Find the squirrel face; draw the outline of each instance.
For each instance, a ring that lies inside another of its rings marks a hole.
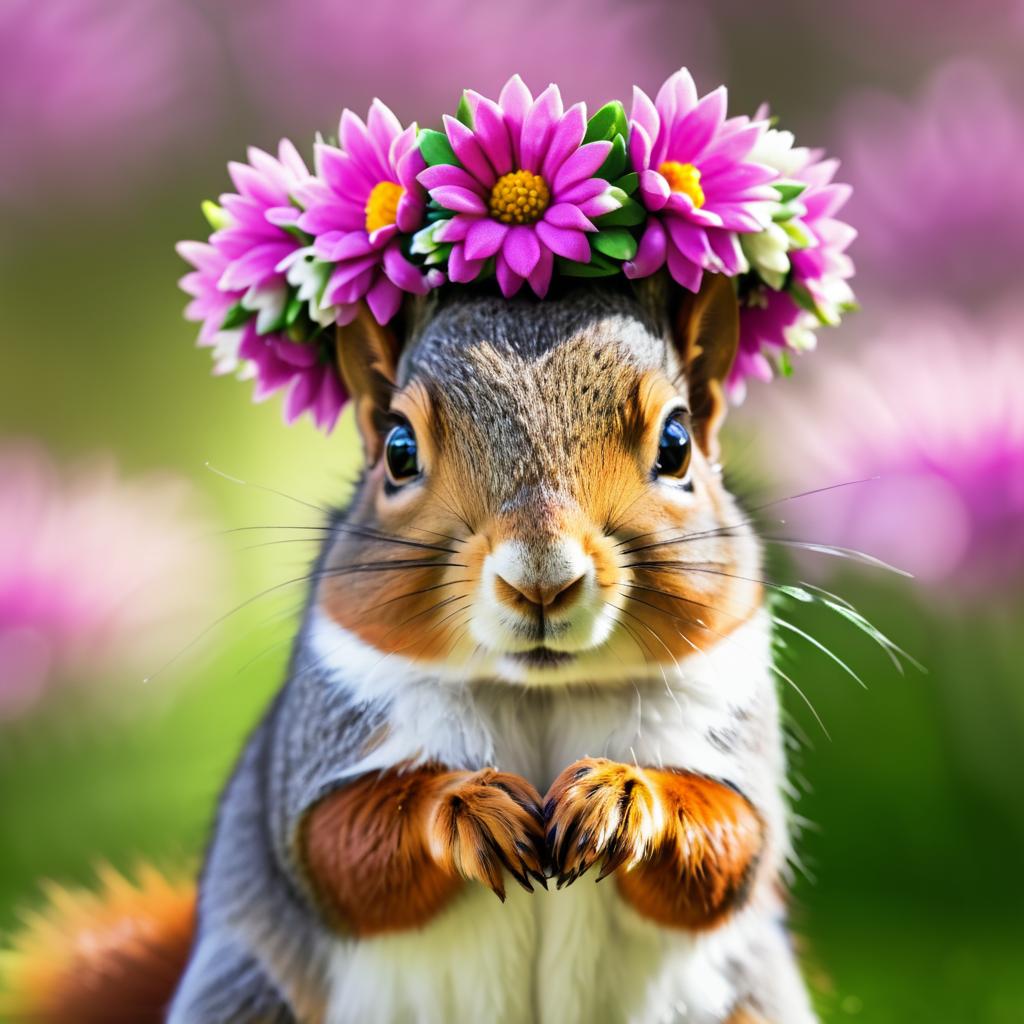
[[[753,613],[760,599],[757,544],[713,466],[720,391],[717,384],[732,355],[717,353],[715,331],[729,332],[728,305],[737,301],[727,281],[684,305],[674,326],[638,298],[586,288],[543,304],[474,297],[429,312],[400,353],[398,339],[364,321],[360,337],[338,342],[342,368],[352,391],[368,457],[366,476],[328,551],[317,600],[330,617],[385,653],[419,661],[445,675],[538,684],[658,676],[668,667],[708,648]]]

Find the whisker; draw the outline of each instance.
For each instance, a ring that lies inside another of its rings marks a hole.
[[[789,630],[802,638],[822,652],[839,666],[864,689],[869,689],[864,682],[850,666],[833,651],[820,641],[796,625],[773,614],[771,619],[778,625]]]
[[[275,488],[265,485],[244,480],[227,473],[215,467],[207,459],[204,463],[204,468],[227,481],[238,485],[245,486],[292,501],[298,504],[330,516],[332,511],[326,507],[294,496]]]
[[[707,531],[682,535],[677,539],[657,542],[630,550],[635,551],[711,536],[730,530],[756,525],[755,514],[770,508],[800,499],[842,488],[866,483],[878,479],[878,477],[869,477],[839,483],[801,492],[755,506],[748,510],[744,519],[738,523],[726,525]],[[649,536],[655,536],[676,527],[667,527],[662,529],[651,531],[617,542],[615,546],[620,548]],[[628,549],[625,553],[631,553]]]
[[[795,692],[799,695],[810,711],[827,739],[831,742],[831,737],[820,716],[807,696],[795,682],[792,678],[774,663],[770,663],[769,668],[793,688]]]
[[[797,539],[761,535],[759,539],[764,542],[786,547],[790,547],[840,558],[845,558],[894,573],[905,578],[914,579],[913,574],[866,552],[844,546],[804,541]]]

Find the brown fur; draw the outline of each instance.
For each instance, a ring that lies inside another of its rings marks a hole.
[[[194,881],[170,881],[150,866],[138,869],[136,881],[131,881],[107,866],[99,870],[100,886],[96,892],[66,888],[52,884],[47,886],[48,905],[26,916],[22,930],[12,938],[12,950],[0,952],[0,1016],[9,1024],[159,1024],[164,1019],[165,1011],[187,961],[195,927],[196,891]]]
[[[645,769],[601,759],[585,759],[566,768],[547,793],[545,808],[551,853],[561,884],[573,880],[601,861],[601,878],[616,871],[620,891],[639,913],[666,926],[698,930],[716,926],[743,900],[764,842],[763,827],[756,812],[741,794],[717,781],[691,773],[661,769]]]
[[[300,844],[307,875],[330,923],[340,930],[362,936],[422,926],[446,906],[467,879],[481,881],[504,899],[503,868],[529,889],[529,874],[540,876],[544,862],[539,796],[530,784],[517,776],[488,769],[476,772],[448,771],[436,766],[404,771],[398,770],[363,779],[324,798],[305,818]]]
[[[739,1008],[730,1016],[726,1024],[771,1024],[768,1020],[754,1011],[744,1008]]]

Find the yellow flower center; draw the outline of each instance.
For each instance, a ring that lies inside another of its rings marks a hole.
[[[365,227],[367,232],[371,233],[376,230],[396,223],[398,205],[405,192],[402,186],[394,182],[385,180],[376,184],[371,191],[365,206]]]
[[[658,171],[667,181],[672,192],[687,194],[696,209],[703,206],[705,202],[705,196],[700,184],[701,174],[698,168],[691,163],[680,163],[676,161],[665,161],[658,166]]]
[[[489,204],[490,213],[495,219],[507,224],[531,224],[540,218],[550,201],[549,189],[542,177],[527,170],[518,170],[501,176],[492,188]]]

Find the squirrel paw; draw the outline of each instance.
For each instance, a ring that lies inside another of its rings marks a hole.
[[[661,805],[642,769],[601,758],[587,758],[576,762],[564,770],[549,789],[544,809],[548,845],[559,888],[572,883],[599,861],[603,862],[598,882],[624,864],[635,865],[650,853],[661,830]]]
[[[516,775],[491,769],[461,773],[440,795],[431,820],[431,849],[438,864],[465,878],[485,883],[504,902],[505,896],[502,868],[506,868],[522,887],[532,893],[531,876],[546,888],[544,832],[540,795],[530,783]]]

